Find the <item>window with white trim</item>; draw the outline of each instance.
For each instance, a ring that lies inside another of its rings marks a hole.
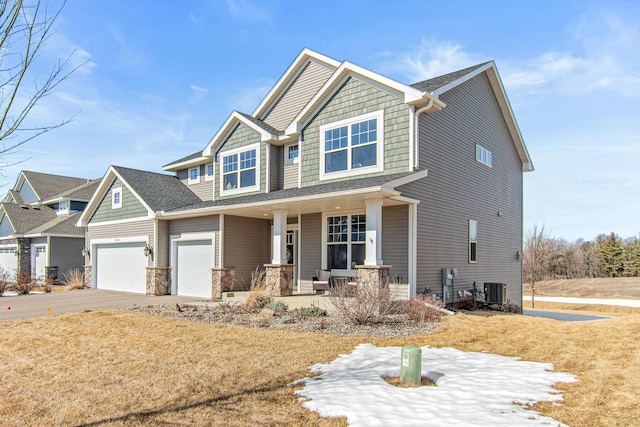
[[[476,161],[477,161],[489,167],[492,167],[492,152],[479,145],[476,145]]]
[[[259,144],[253,144],[253,145],[229,151],[221,154],[221,159],[222,167],[220,170],[221,176],[220,180],[221,184],[221,195],[259,190],[260,156]]]
[[[200,167],[198,166],[199,167],[189,168],[188,171],[188,184],[195,184],[200,182]]]
[[[298,162],[299,154],[299,147],[297,143],[293,144],[292,144],[285,146],[285,164],[289,165],[290,164],[296,163]]]
[[[112,195],[111,193],[112,199],[112,209],[122,208],[122,187],[112,188]]]
[[[468,226],[469,234],[469,263],[477,263],[477,221],[473,220],[469,220],[469,228]]]
[[[214,166],[213,164],[210,164],[206,165],[206,170],[205,179],[206,181],[210,181],[213,180],[214,176]]]
[[[58,213],[62,214],[67,213],[68,213],[69,207],[69,202],[67,201],[60,201],[58,205]]]
[[[328,216],[326,219],[327,227],[327,246],[326,250],[327,258],[327,269],[336,269],[351,270],[356,265],[360,265],[364,264],[365,251],[366,217],[364,214],[351,214],[347,215]]]
[[[320,161],[320,179],[327,179],[358,174],[375,172],[383,170],[383,110],[324,125],[320,127],[321,156]]]

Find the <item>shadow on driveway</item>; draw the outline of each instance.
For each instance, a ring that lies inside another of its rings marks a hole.
[[[5,297],[0,297],[0,321],[18,319],[89,310],[124,309],[136,306],[142,306],[175,303],[184,303],[205,300],[201,298],[168,295],[164,296],[151,296],[129,293],[96,289],[84,289],[68,291]]]

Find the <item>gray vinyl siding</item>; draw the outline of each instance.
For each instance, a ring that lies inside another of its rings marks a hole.
[[[230,135],[225,141],[216,156],[215,173],[215,200],[261,193],[265,191],[267,158],[266,151],[266,144],[260,142],[260,135],[256,131],[241,123],[232,131]],[[260,143],[259,149],[260,169],[258,177],[259,183],[259,188],[257,191],[232,195],[220,196],[220,192],[222,163],[223,154],[227,151],[256,143]]]
[[[145,236],[148,240],[150,246],[155,247],[154,236],[154,219],[146,219],[148,220],[135,221],[117,224],[103,225],[96,225],[87,227],[87,248],[91,248],[92,241],[98,239],[109,239],[131,237],[140,237]],[[149,266],[153,266],[150,259],[150,262]],[[91,254],[92,256],[94,252],[92,248]],[[141,252],[140,257],[145,256]]]
[[[441,111],[421,116],[419,128],[420,148],[420,167],[429,169],[428,177],[402,187],[403,195],[422,200],[417,209],[417,291],[421,292],[427,286],[434,292],[442,292],[441,267],[458,267],[458,276],[455,281],[456,290],[469,289],[474,281],[480,288],[485,281],[507,283],[507,296],[513,303],[522,304],[522,268],[515,255],[522,247],[522,166],[486,75],[483,73],[439,96],[448,105]],[[469,219],[478,221],[477,263],[468,263],[468,223]],[[475,160],[475,144],[479,144],[493,153],[493,167],[489,168]]]
[[[199,182],[195,183],[189,184],[188,179],[188,173],[189,169],[193,169],[195,166],[177,171],[177,177],[193,192],[203,201],[209,201],[213,199],[213,186],[214,180],[206,180],[206,164],[197,166],[199,169]],[[214,173],[215,175],[215,168]]]
[[[273,145],[269,145],[270,160],[269,161],[269,185],[270,191],[276,191],[282,189],[283,173],[283,147]]]
[[[270,263],[271,221],[228,215],[224,216],[224,268],[235,268],[236,289],[248,289],[251,281],[251,274],[259,266]]]
[[[116,178],[103,198],[89,222],[92,223],[135,218],[147,216],[148,212],[147,210],[120,179]],[[112,209],[112,190],[118,187],[122,187],[122,208]]]
[[[333,70],[314,62],[309,62],[267,114],[264,116],[263,121],[279,130],[284,130],[307,103],[317,92],[320,88],[329,78],[332,74]]]
[[[383,264],[391,266],[390,273],[390,277],[392,281],[397,281],[404,284],[408,283],[408,250],[409,232],[408,225],[409,221],[408,206],[403,205],[401,206],[384,207],[382,213],[382,240],[383,250],[382,254]]]
[[[213,216],[208,216],[192,218],[179,219],[170,221],[168,230],[169,236],[176,236],[185,233],[215,232],[214,239],[215,240],[214,244],[214,267],[218,267],[217,263],[219,258],[219,244],[217,241],[219,234],[219,218],[218,214]]]
[[[169,267],[169,221],[161,220],[157,220],[157,241],[154,250],[156,259],[154,264],[158,267]]]
[[[14,230],[12,226],[8,217],[5,214],[0,222],[0,237],[5,237],[14,234]]]
[[[299,165],[296,163],[287,165],[284,166],[283,181],[283,189],[296,188],[298,187]]]
[[[301,260],[301,265],[299,266],[300,288],[301,292],[312,292],[312,285],[311,281],[312,277],[316,275],[316,269],[322,268],[322,214],[318,213],[301,215],[300,232],[300,246],[299,251],[302,255]]]
[[[342,85],[336,93],[323,107],[303,131],[304,142],[300,145],[302,166],[302,187],[320,184],[319,178],[320,156],[323,150],[319,127],[331,123],[384,109],[384,171],[356,176],[363,177],[409,171],[409,125],[410,121],[409,106],[403,103],[402,99],[383,90],[366,83],[352,76]],[[354,179],[347,177],[336,179],[334,181]]]
[[[29,183],[25,180],[22,185],[19,191],[19,193],[24,203],[27,204],[34,202],[38,200],[38,197]]]
[[[78,269],[82,271],[84,263],[82,255],[82,250],[84,246],[84,238],[50,237],[48,252],[49,261],[48,266],[58,266],[58,280],[62,282],[71,269]]]

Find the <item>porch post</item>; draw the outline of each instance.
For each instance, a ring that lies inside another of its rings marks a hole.
[[[278,209],[273,211],[273,224],[274,233],[273,231],[272,254],[273,252],[272,264],[277,265],[287,264],[286,249],[287,216],[287,210]]]
[[[366,215],[366,233],[365,256],[364,265],[369,266],[378,266],[383,265],[382,254],[382,199],[365,199]]]

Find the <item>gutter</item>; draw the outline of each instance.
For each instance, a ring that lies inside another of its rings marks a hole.
[[[414,126],[413,145],[414,157],[413,166],[414,170],[417,170],[419,166],[419,116],[424,112],[432,108],[434,101],[431,96],[427,104],[427,105],[415,111],[414,116]]]

